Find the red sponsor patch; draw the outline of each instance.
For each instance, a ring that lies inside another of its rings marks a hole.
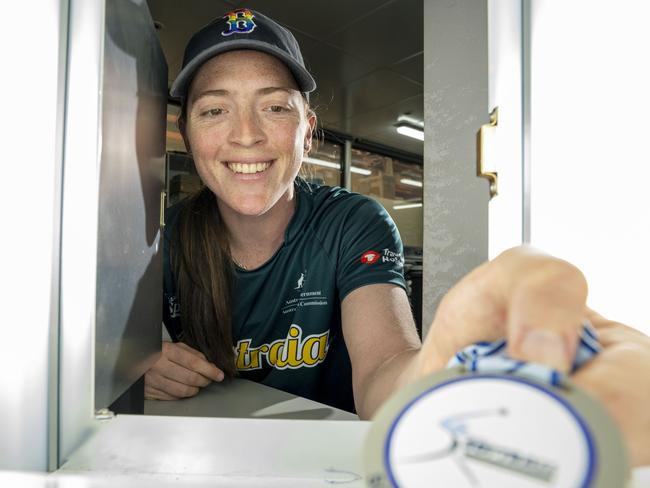
[[[367,251],[361,255],[360,261],[365,264],[372,264],[376,262],[380,257],[379,253],[375,251]]]

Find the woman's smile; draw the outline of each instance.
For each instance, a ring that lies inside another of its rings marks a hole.
[[[232,172],[234,177],[239,180],[249,181],[254,180],[262,180],[266,175],[267,171],[272,165],[275,160],[271,159],[269,160],[247,161],[227,161],[224,163],[228,169]]]
[[[248,162],[228,161],[224,164],[234,173],[238,175],[256,175],[265,172],[272,164],[274,160],[265,160],[267,161]]]

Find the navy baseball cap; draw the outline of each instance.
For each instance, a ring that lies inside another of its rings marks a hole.
[[[293,75],[301,92],[306,94],[316,89],[316,83],[305,67],[299,45],[291,32],[268,17],[256,11],[244,8],[239,8],[223,15],[206,26],[193,35],[185,49],[182,68],[172,85],[170,91],[171,96],[177,98],[185,98],[191,82],[199,67],[214,56],[229,51],[243,49],[256,50],[275,56],[285,63]]]

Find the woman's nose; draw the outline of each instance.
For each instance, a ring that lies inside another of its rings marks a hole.
[[[265,140],[265,134],[261,126],[259,119],[256,114],[250,111],[240,113],[235,119],[230,134],[230,140],[232,143],[244,146],[251,146]]]

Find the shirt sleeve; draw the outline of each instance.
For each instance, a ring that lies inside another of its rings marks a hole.
[[[341,301],[352,291],[360,287],[371,284],[392,283],[405,289],[403,246],[397,227],[387,211],[376,201],[368,197],[356,196],[359,200],[346,215],[342,225],[337,268],[337,283],[339,291],[339,297]]]

